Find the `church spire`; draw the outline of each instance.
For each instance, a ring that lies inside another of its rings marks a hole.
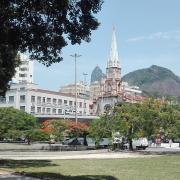
[[[115,29],[113,26],[112,40],[111,45],[110,55],[107,63],[107,68],[113,67],[117,67],[120,68],[119,61],[117,46],[116,36]]]

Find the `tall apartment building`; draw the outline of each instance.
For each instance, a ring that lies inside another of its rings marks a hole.
[[[29,60],[27,56],[23,54],[20,54],[21,63],[19,67],[16,68],[16,73],[12,80],[13,83],[33,83],[33,61]]]

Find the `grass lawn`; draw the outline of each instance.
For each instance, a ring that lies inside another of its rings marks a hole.
[[[100,159],[78,160],[25,160],[21,161],[15,160],[0,160],[0,168],[12,169],[18,172],[23,172],[29,175],[42,178],[48,178],[51,180],[180,180],[180,155],[167,155],[165,156],[161,156],[145,158],[136,158],[114,159]]]

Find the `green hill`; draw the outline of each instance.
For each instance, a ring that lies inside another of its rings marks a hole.
[[[130,86],[131,85],[139,86],[143,93],[147,95],[164,96],[180,96],[180,78],[171,71],[169,69],[161,67],[154,65],[151,66],[151,67],[144,69],[137,70],[129,73],[127,75],[123,76],[122,80],[128,82]]]

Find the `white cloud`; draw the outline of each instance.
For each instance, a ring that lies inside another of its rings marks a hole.
[[[163,32],[159,32],[153,33],[149,35],[145,36],[140,36],[132,38],[127,39],[127,42],[135,42],[149,40],[174,40],[179,42],[180,40],[180,32],[178,29],[177,31]]]

